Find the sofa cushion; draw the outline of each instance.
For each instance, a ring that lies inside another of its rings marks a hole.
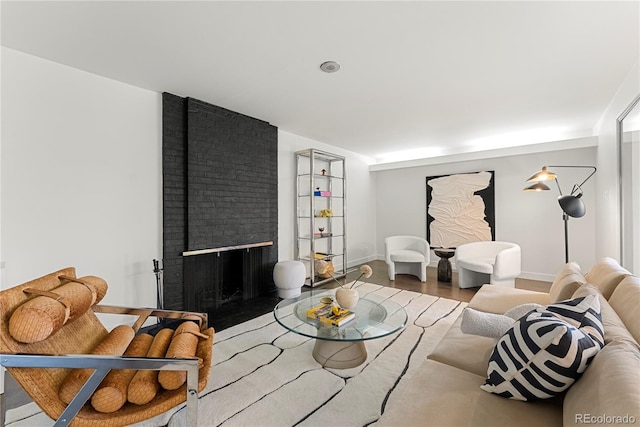
[[[637,345],[637,342],[626,327],[623,322],[607,300],[603,297],[598,288],[591,284],[586,284],[582,286],[574,293],[573,298],[583,297],[589,295],[597,295],[600,303],[600,310],[604,331],[604,342],[607,344],[615,340],[625,340]]]
[[[566,393],[563,405],[564,426],[575,426],[589,424],[613,425],[636,424],[640,418],[640,352],[636,346],[628,342],[616,341],[608,344],[598,353],[582,376]]]
[[[478,427],[513,426],[516,419],[519,427],[546,426],[544,427],[562,426],[562,406],[550,400],[527,403],[504,399],[480,390],[484,377],[431,360],[426,360],[400,394],[393,393],[381,418],[376,423],[377,427],[385,426],[395,427],[402,426],[425,426],[452,427],[471,426]]]
[[[459,317],[450,328],[444,337],[438,344],[428,358],[484,377],[486,374],[488,361],[496,342],[495,339],[477,335],[472,335],[464,334],[461,330],[462,317]]]
[[[532,400],[548,398],[559,394],[568,388],[577,379],[604,344],[599,301],[596,295],[561,302],[533,311],[517,321],[515,325],[499,340],[490,358],[486,382],[481,388],[486,391],[517,400]]]
[[[553,303],[563,300],[571,299],[573,293],[583,284],[587,282],[581,272],[579,265],[576,263],[572,262],[566,264],[560,272],[555,278],[551,286],[549,293],[550,301]]]
[[[604,297],[608,300],[612,294],[615,288],[622,280],[625,276],[630,275],[630,272],[620,266],[618,262],[612,258],[606,257],[592,267],[590,271],[585,276],[587,282],[594,284],[600,291]]]
[[[615,289],[609,300],[610,305],[616,312],[624,324],[637,342],[640,342],[640,316],[638,316],[638,309],[640,306],[640,278],[633,276],[626,276]]]
[[[483,285],[476,293],[467,306],[473,309],[489,313],[503,314],[514,307],[520,305],[527,303],[535,303],[543,305],[548,305],[550,301],[548,293],[512,288],[501,287],[490,285]]]

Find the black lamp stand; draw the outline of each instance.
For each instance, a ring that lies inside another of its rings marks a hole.
[[[563,212],[564,230],[564,236],[565,256],[565,264],[569,262],[569,258],[568,239],[568,225],[569,215],[565,212]]]
[[[592,166],[575,166],[549,165],[549,167],[562,168],[574,168],[591,169],[591,173],[579,184],[575,184],[572,189],[570,194],[564,196],[555,173],[548,170],[546,165],[539,171],[526,181],[534,184],[527,187],[522,191],[546,191],[550,188],[541,181],[555,180],[559,193],[558,202],[563,212],[564,230],[565,258],[565,263],[569,263],[568,234],[568,223],[569,217],[579,218],[585,215],[586,211],[585,205],[581,198],[582,196],[582,187],[596,172],[596,167]]]

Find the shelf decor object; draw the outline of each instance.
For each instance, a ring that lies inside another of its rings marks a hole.
[[[316,271],[315,260],[322,259],[331,265],[333,278],[345,277],[347,268],[346,249],[346,163],[345,157],[310,148],[295,153],[296,165],[295,196],[295,224],[294,237],[295,241],[294,258],[304,263],[308,274],[305,284],[314,287],[332,280],[331,275],[320,274]]]
[[[551,165],[547,166],[543,166],[541,170],[529,178],[526,182],[533,183],[522,190],[527,192],[534,191],[547,191],[551,189],[542,181],[555,180],[559,193],[558,202],[563,212],[564,230],[565,263],[569,263],[568,236],[568,221],[569,217],[579,218],[585,215],[586,209],[584,202],[581,198],[583,194],[582,187],[596,172],[596,166],[572,166]],[[591,173],[579,184],[574,184],[570,194],[563,194],[556,174],[548,169],[548,167],[555,168],[569,168],[590,169]]]

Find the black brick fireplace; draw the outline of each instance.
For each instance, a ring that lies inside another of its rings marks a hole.
[[[227,303],[240,300],[245,301],[274,292],[275,287],[272,277],[274,265],[277,261],[277,128],[265,122],[197,100],[164,93],[163,98],[163,219],[164,307],[169,309],[205,311],[214,317],[217,310]]]

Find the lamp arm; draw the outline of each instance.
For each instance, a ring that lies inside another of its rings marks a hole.
[[[579,168],[592,169],[592,172],[579,184],[574,185],[570,194],[573,195],[579,188],[581,191],[581,186],[585,184],[596,172],[597,170],[595,166],[585,166],[573,165],[569,166],[565,165],[547,165],[547,167],[560,168]],[[560,189],[559,184],[556,177],[556,182],[558,185],[559,191]],[[562,193],[560,190],[560,196]]]
[[[564,195],[563,194],[557,178],[557,177],[553,180],[556,182],[560,196]]]
[[[595,174],[597,170],[595,166],[582,166],[586,168],[591,168],[593,169],[591,173],[582,181],[582,183],[574,185],[574,187],[571,194],[573,195],[576,190],[579,189],[581,190],[582,185],[583,185]]]

